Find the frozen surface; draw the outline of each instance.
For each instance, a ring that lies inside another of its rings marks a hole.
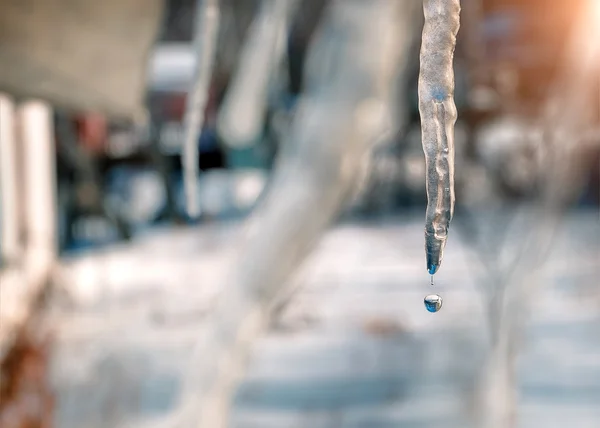
[[[238,391],[231,425],[236,428],[355,427],[466,427],[464,416],[469,409],[468,391],[486,348],[483,307],[472,265],[473,258],[458,235],[448,245],[444,270],[436,275],[436,289],[444,298],[443,310],[433,315],[423,308],[423,286],[430,279],[422,268],[422,241],[421,216],[378,224],[345,224],[332,230],[293,281],[301,287],[278,313],[268,335],[255,344],[250,370]],[[57,427],[159,427],[176,405],[192,343],[203,325],[236,243],[237,225],[224,224],[207,227],[164,232],[140,240],[132,245],[89,254],[68,264],[63,284],[72,292],[57,315],[58,327],[53,379],[58,393]],[[519,427],[596,427],[600,416],[600,293],[597,285],[600,274],[600,229],[596,213],[572,215],[566,222],[541,273],[545,287],[534,303],[519,364],[520,384]],[[510,235],[518,239],[523,235],[517,230]]]

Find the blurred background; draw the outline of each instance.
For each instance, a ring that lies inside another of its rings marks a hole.
[[[233,395],[229,426],[242,428],[345,427],[600,427],[600,60],[599,35],[588,28],[600,27],[600,6],[596,0],[464,0],[454,62],[458,119],[455,129],[456,208],[442,267],[434,288],[445,300],[440,313],[426,313],[422,298],[431,291],[425,265],[423,226],[426,205],[425,172],[417,91],[422,10],[419,4],[406,23],[393,89],[394,124],[383,137],[372,138],[360,158],[369,166],[352,185],[353,195],[332,215],[334,221],[310,254],[283,273],[265,332],[252,341],[248,367]],[[59,80],[69,63],[32,60],[27,67],[10,59],[21,50],[43,45],[35,36],[17,44],[15,31],[0,36],[0,97],[0,254],[0,371],[0,419],[2,427],[170,427],[188,388],[188,364],[199,365],[213,355],[191,352],[201,332],[210,321],[215,298],[226,290],[245,231],[246,220],[277,181],[280,158],[321,159],[325,142],[302,145],[289,135],[302,132],[301,103],[337,77],[310,54],[330,42],[323,59],[339,50],[344,69],[361,68],[360,59],[343,57],[355,40],[330,23],[338,12],[345,27],[378,28],[368,5],[356,1],[314,0],[291,1],[279,16],[277,0],[220,0],[214,59],[197,147],[199,217],[186,215],[182,154],[185,130],[186,97],[195,78],[201,1],[168,0],[125,12],[120,29],[105,39],[104,56],[92,44],[80,77]],[[238,140],[223,113],[234,87],[270,56],[262,105],[247,104],[232,116],[236,121],[257,114],[258,131]],[[51,0],[54,15],[72,19],[72,31],[110,32],[101,9],[78,21],[79,2]],[[119,76],[119,67],[130,67],[134,81],[90,91],[85,86],[104,76]],[[138,44],[140,71],[131,67],[136,17],[157,23]],[[144,119],[116,107],[138,84]],[[38,1],[21,3],[20,19],[50,24]],[[85,56],[65,43],[38,48],[60,51]],[[21,80],[41,82],[36,93],[18,89]],[[324,208],[317,202],[303,209],[317,216]],[[15,3],[1,0],[0,7],[17,15]],[[371,7],[385,9],[391,1],[376,0]],[[348,146],[357,133],[348,121]],[[276,38],[281,50],[264,51]],[[280,224],[262,238],[268,244]],[[337,134],[313,134],[333,141]],[[286,222],[306,224],[291,215]]]

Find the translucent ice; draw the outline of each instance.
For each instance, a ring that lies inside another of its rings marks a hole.
[[[440,267],[447,238],[448,228],[454,211],[454,126],[457,115],[453,97],[454,89],[453,59],[457,33],[459,28],[460,0],[424,0],[424,15],[425,19],[420,56],[420,70],[418,90],[419,94],[419,109],[421,118],[422,142],[426,163],[426,182],[428,202],[427,206],[425,232],[427,269],[430,274],[435,274]]]

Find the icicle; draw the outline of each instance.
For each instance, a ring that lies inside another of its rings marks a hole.
[[[218,126],[219,133],[227,144],[233,147],[240,147],[252,144],[260,134],[262,126],[263,117],[265,113],[269,84],[277,67],[281,62],[285,53],[286,23],[296,4],[296,0],[263,0],[259,14],[254,20],[249,32],[249,38],[242,51],[240,63],[219,115]]]
[[[459,24],[460,0],[424,0],[424,12],[425,20],[420,57],[421,64],[418,89],[419,95],[419,109],[421,117],[422,141],[426,162],[426,182],[428,199],[425,230],[427,269],[430,274],[435,274],[440,266],[447,237],[448,229],[454,211],[454,126],[457,115],[453,98],[454,88],[453,58]]]
[[[356,182],[356,171],[380,132],[380,118],[389,98],[400,60],[405,61],[410,47],[417,3],[383,0],[337,0],[331,2],[319,32],[310,48],[304,73],[309,83],[302,95],[290,131],[286,134],[269,189],[249,220],[235,263],[229,271],[214,310],[192,356],[190,368],[186,373],[186,391],[181,395],[180,412],[180,427],[224,428],[229,425],[227,419],[231,399],[246,367],[252,344],[269,324],[273,302],[286,284],[286,280],[308,255],[318,240],[346,203]]]
[[[527,212],[529,228],[526,235],[520,237],[520,247],[511,251],[517,254],[512,264],[492,270],[491,274],[495,284],[489,300],[492,347],[488,355],[474,391],[475,426],[483,428],[511,428],[517,426],[517,359],[523,332],[527,330],[526,323],[539,290],[543,283],[540,269],[550,251],[568,207],[573,201],[584,181],[586,167],[579,156],[577,144],[582,133],[591,128],[595,122],[592,105],[595,101],[588,91],[597,83],[600,54],[600,30],[596,24],[600,8],[597,0],[588,0],[583,6],[579,18],[575,23],[565,57],[562,61],[562,71],[546,97],[547,108],[542,115],[540,122],[544,137],[538,150],[545,150],[547,154],[538,178],[539,186],[537,198]]]
[[[204,121],[204,113],[206,106],[216,51],[219,20],[219,7],[218,0],[198,0],[196,7],[195,48],[196,62],[193,79],[188,93],[185,117],[185,137],[183,151],[184,182],[188,215],[195,217],[199,212],[197,192],[198,168],[198,148],[199,138]]]

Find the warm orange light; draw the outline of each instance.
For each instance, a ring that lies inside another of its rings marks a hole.
[[[598,0],[590,0],[588,1],[592,4],[591,5],[590,7],[595,19],[596,19],[599,24],[600,22],[600,1]]]

